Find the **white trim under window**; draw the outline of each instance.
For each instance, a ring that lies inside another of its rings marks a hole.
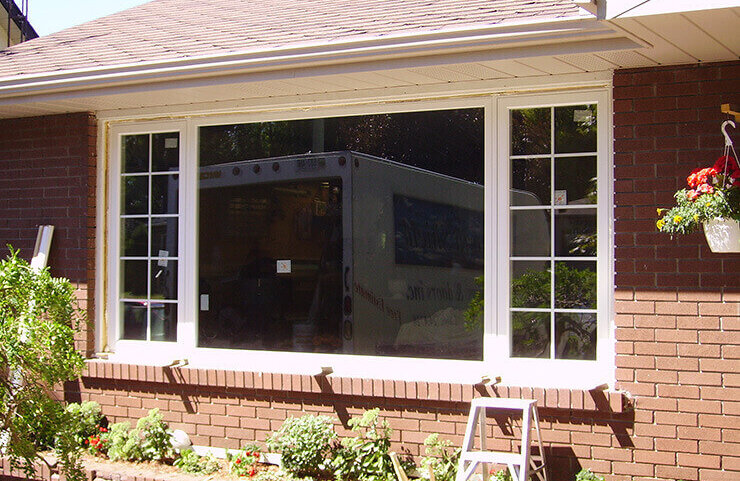
[[[302,111],[259,113],[202,117],[170,122],[112,122],[101,127],[101,134],[106,136],[109,166],[107,173],[108,199],[106,250],[107,254],[106,313],[98,312],[99,320],[107,319],[107,336],[112,360],[148,364],[168,364],[173,360],[187,358],[191,366],[305,374],[316,374],[325,366],[331,366],[338,376],[466,383],[479,382],[483,376],[490,377],[501,376],[505,384],[589,388],[613,380],[613,349],[611,337],[611,294],[613,287],[611,272],[611,185],[609,140],[611,133],[609,95],[605,89],[574,93],[503,97],[496,96],[387,104],[346,108],[324,108]],[[334,354],[323,354],[200,348],[196,346],[198,297],[197,261],[198,189],[198,130],[200,126],[236,123],[304,119],[363,114],[406,112],[481,107],[485,113],[484,146],[485,184],[485,254],[484,277],[492,282],[485,282],[484,347],[483,361],[440,360]],[[598,349],[596,361],[576,361],[509,358],[508,293],[507,255],[508,237],[508,109],[538,106],[568,105],[598,102],[598,179],[599,293]],[[122,341],[118,306],[119,278],[121,140],[124,135],[178,132],[180,137],[177,342]]]

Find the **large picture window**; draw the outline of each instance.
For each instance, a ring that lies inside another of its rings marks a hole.
[[[500,375],[510,384],[562,385],[571,365],[578,368],[578,384],[609,382],[612,369],[611,315],[609,105],[605,90],[423,102],[368,110],[336,108],[304,112],[231,115],[151,122],[119,122],[109,126],[110,166],[106,170],[109,193],[104,255],[106,308],[98,320],[105,335],[98,348],[110,347],[114,360],[168,364],[186,358],[192,366],[230,367],[281,372],[310,372],[331,365],[337,375],[474,382]]]
[[[484,121],[483,108],[434,111],[201,127],[199,131],[199,224],[198,281],[200,292],[198,346],[225,348],[477,360],[483,357],[483,322],[466,322],[466,313],[480,290],[475,280],[483,274],[484,211]]]

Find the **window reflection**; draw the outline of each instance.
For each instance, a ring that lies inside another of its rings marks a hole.
[[[200,129],[199,238],[199,346],[212,347],[460,359],[482,359],[483,322],[475,306],[482,306],[483,238],[483,109],[454,110],[204,127]]]

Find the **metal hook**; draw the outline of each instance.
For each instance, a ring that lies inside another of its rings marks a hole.
[[[725,140],[725,146],[732,146],[733,144],[731,139],[729,135],[726,130],[726,129],[728,125],[732,126],[732,128],[736,128],[736,125],[734,121],[731,120],[727,120],[723,122],[721,126],[721,130]]]

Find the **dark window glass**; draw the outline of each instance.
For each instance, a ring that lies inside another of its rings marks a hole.
[[[205,127],[200,129],[199,238],[199,346],[250,349],[458,359],[482,359],[483,213],[483,109],[462,109]]]

